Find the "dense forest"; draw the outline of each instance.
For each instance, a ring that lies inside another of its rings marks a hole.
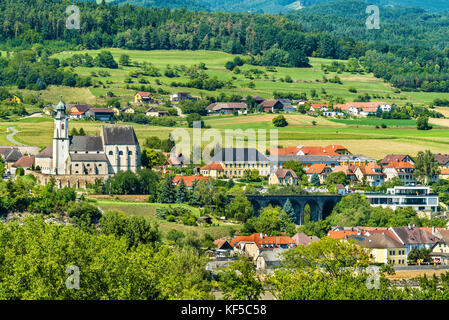
[[[78,2],[81,17],[80,30],[66,28],[65,24],[68,17],[65,10],[69,1],[19,0],[0,1],[0,47],[7,50],[29,48],[37,43],[44,44],[46,49],[54,52],[66,49],[95,49],[109,47],[146,50],[161,49],[195,50],[199,49],[224,51],[228,53],[250,55],[254,64],[296,67],[308,66],[308,57],[312,56],[326,58],[341,59],[356,58],[364,70],[384,79],[402,90],[413,90],[449,92],[449,62],[448,35],[449,13],[429,13],[421,9],[402,10],[382,7],[381,30],[367,30],[365,25],[366,17],[366,3],[362,1],[344,1],[314,6],[286,16],[276,15],[196,12],[179,9],[144,8],[127,5],[120,6],[90,2]]]

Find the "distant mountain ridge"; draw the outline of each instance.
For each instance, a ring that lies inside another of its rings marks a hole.
[[[187,10],[217,12],[221,11],[230,12],[265,13],[277,14],[312,6],[329,2],[333,2],[336,0],[106,0],[106,2],[116,4],[131,4],[144,7],[173,8],[186,8]],[[429,11],[436,11],[449,10],[449,0],[370,0],[365,2],[368,4],[381,5],[383,6],[388,5],[402,7],[415,7],[422,8]]]

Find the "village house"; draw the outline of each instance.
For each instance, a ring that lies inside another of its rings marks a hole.
[[[34,156],[24,155],[26,156],[23,156],[13,164],[12,165],[10,171],[12,175],[15,175],[18,168],[22,168],[25,170],[26,170],[34,168],[34,164],[35,158]]]
[[[47,174],[51,174],[52,164],[53,146],[48,146],[43,150],[35,156],[35,165],[36,169],[40,169],[41,173]]]
[[[449,167],[449,154],[443,154],[437,153],[439,154],[434,154],[435,161],[437,161],[439,165],[440,169],[448,169]]]
[[[274,248],[276,249],[265,251],[263,251],[256,257],[255,262],[257,271],[258,270],[270,270],[274,269],[279,266],[280,266],[282,257],[282,253],[286,250],[278,248]]]
[[[380,108],[380,111],[383,112],[387,111],[388,113],[391,109],[391,106],[385,102],[351,102],[344,104],[339,104],[334,106],[334,109],[338,109],[347,113],[354,116],[366,117],[369,115],[376,115],[378,108]]]
[[[131,114],[135,114],[135,110],[132,108],[128,106],[123,108],[120,111],[120,113]],[[116,112],[113,109],[114,113]]]
[[[152,93],[148,92],[138,92],[137,94],[136,92],[134,99],[134,103],[149,103],[153,101],[153,98]]]
[[[359,166],[349,165],[340,165],[336,167],[335,167],[332,172],[343,172],[351,185],[356,183],[357,181],[357,177],[355,173],[356,168],[359,168]]]
[[[449,263],[449,230],[445,229],[438,228],[438,229],[433,228],[434,230],[434,235],[436,235],[439,239],[434,245],[430,254],[430,255],[435,263],[439,263],[444,265],[448,265]]]
[[[279,100],[275,99],[273,100],[265,100],[261,103],[259,105],[259,109],[261,109],[265,112],[271,112],[273,113],[278,112],[283,109],[284,105]]]
[[[403,161],[399,162],[392,161],[385,166],[383,171],[385,175],[385,181],[389,181],[398,176],[402,183],[407,184],[417,184],[413,174],[415,169],[414,165],[412,163]]]
[[[412,159],[409,155],[399,154],[390,154],[386,156],[380,161],[380,165],[385,166],[391,163],[392,162],[408,162],[414,165],[414,161]]]
[[[271,185],[296,185],[298,182],[298,178],[296,174],[293,170],[289,169],[284,169],[278,168],[280,169],[275,170],[275,172],[271,173],[268,180],[268,184]]]
[[[248,107],[247,107],[246,103],[230,102],[217,102],[211,104],[206,107],[207,112],[210,114],[234,114],[232,113],[236,112],[239,114],[246,114],[247,112]]]
[[[385,208],[390,208],[395,211],[397,208],[410,207],[417,211],[431,211],[435,212],[438,210],[439,198],[438,194],[432,194],[430,187],[416,186],[396,186],[393,188],[388,188],[386,193],[382,194],[376,193],[364,193],[371,206],[375,207],[377,206]]]
[[[85,116],[87,117],[91,117],[96,121],[112,121],[114,118],[114,111],[109,109],[90,108],[90,109],[85,112]]]
[[[409,226],[403,227],[391,227],[389,228],[400,243],[406,246],[406,255],[408,255],[412,249],[417,249],[419,250],[424,248],[427,249],[432,248],[439,240],[439,238],[429,232],[413,226]]]
[[[182,101],[187,100],[197,100],[197,98],[190,96],[190,94],[186,92],[177,92],[179,93],[170,94],[169,98],[172,103],[173,104],[177,104]]]
[[[17,161],[24,155],[22,153],[17,147],[13,147],[9,146],[7,147],[1,147],[0,150],[0,155],[3,159],[5,161],[6,167],[7,170],[11,169],[12,165]]]
[[[407,266],[407,260],[406,245],[400,242],[393,232],[389,230],[387,230],[380,233],[375,233],[368,236],[362,241],[358,244],[361,246],[368,249],[369,254],[371,262],[376,263],[390,264],[394,266]]]
[[[151,117],[159,117],[168,116],[168,111],[159,111],[153,107],[151,107],[145,111],[145,115]]]
[[[354,172],[355,176],[357,177],[358,181],[367,183],[370,187],[376,186],[380,186],[384,184],[384,172],[383,174],[382,169],[377,163],[373,162],[369,162],[366,166],[357,166]]]
[[[288,250],[296,247],[296,245],[292,238],[287,236],[268,236],[265,234],[259,233],[255,233],[248,236],[236,236],[231,240],[231,245],[236,253],[250,257],[254,260],[264,251],[271,251],[278,248],[279,249]]]
[[[325,147],[317,146],[303,146],[280,148],[269,148],[268,150],[270,155],[305,155],[328,156],[351,155],[351,152],[345,147],[341,145],[329,145]]]
[[[80,113],[84,114],[85,112],[93,107],[92,105],[82,104],[67,104],[67,109],[70,111],[67,113],[71,114],[76,113]]]
[[[302,233],[296,233],[292,238],[297,246],[304,245],[302,246],[306,246],[313,242],[317,242],[321,239],[316,236],[309,236],[304,233],[300,232]]]
[[[332,173],[332,169],[328,166],[325,164],[315,164],[309,168],[306,172],[308,179],[310,183],[312,178],[315,173],[319,175],[320,184],[323,184],[330,173]]]
[[[260,176],[268,176],[270,173],[270,163],[269,159],[255,148],[225,148],[212,157],[211,162],[219,163],[224,168],[224,174],[228,177],[243,177],[246,170],[258,170]]]
[[[216,178],[220,177],[224,175],[224,170],[221,164],[219,163],[211,162],[200,168],[200,174],[204,176],[215,178]]]
[[[441,180],[445,180],[449,179],[449,168],[444,168],[446,169],[441,169],[440,173],[438,177]]]
[[[194,184],[195,183],[206,182],[209,186],[209,179],[208,177],[196,176],[176,176],[172,179],[173,185],[178,186],[181,182],[182,179],[184,183],[184,184],[188,189],[192,189]]]
[[[310,112],[313,113],[323,112],[328,111],[328,105],[320,104],[311,104],[310,108],[309,109]]]

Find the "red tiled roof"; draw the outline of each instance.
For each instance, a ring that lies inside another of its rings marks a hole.
[[[388,104],[385,102],[351,102],[344,104],[340,104],[334,105],[334,109],[340,109],[343,111],[347,111],[349,108],[354,107],[358,109],[362,109],[362,111],[367,112],[376,112],[378,106],[384,105]]]
[[[16,167],[29,168],[32,167],[34,165],[35,157],[33,156],[24,156],[22,157],[11,166]]]
[[[53,147],[51,146],[49,146],[47,147],[35,156],[38,157],[52,157],[53,153]]]
[[[398,162],[403,161],[407,156],[408,155],[396,154],[391,154],[386,156],[385,157],[385,158],[381,160],[381,163],[384,164],[388,164],[394,161]]]
[[[200,168],[200,170],[223,170],[223,168],[221,164],[220,163],[212,162],[211,162]]]
[[[275,248],[279,245],[284,244],[291,245],[289,246],[295,245],[295,241],[290,237],[286,236],[262,236],[258,233],[255,233],[249,236],[236,236],[231,242],[231,246],[234,247],[239,243],[242,242],[252,242],[256,244],[258,248],[263,248],[262,245],[274,245]]]
[[[392,161],[394,162],[390,162],[386,167],[392,167],[396,169],[404,169],[408,168],[413,169],[415,168],[414,165],[409,162],[402,161],[398,162]]]
[[[347,175],[346,176],[354,175],[354,171],[356,167],[355,166],[339,165],[341,166],[337,166],[333,171],[334,172],[343,172]]]
[[[440,174],[443,175],[449,175],[449,168],[444,168],[443,170],[442,168]]]
[[[332,231],[332,230],[328,232],[327,236],[332,238],[335,239],[342,239],[352,235],[356,235],[359,233],[356,231],[350,231],[342,230]]]
[[[183,180],[186,187],[190,187],[192,186],[194,181],[201,182],[199,181],[204,181],[209,179],[208,177],[196,176],[177,176],[172,179],[173,183],[177,185],[180,183],[181,179]]]
[[[269,148],[268,150],[271,156],[272,155],[277,155],[281,156],[286,155],[297,155],[299,148],[297,147],[287,147],[285,148]]]
[[[139,92],[136,94],[138,94],[142,97],[149,97],[153,95],[149,92]]]
[[[317,174],[321,174],[325,169],[326,168],[330,168],[325,164],[318,163],[320,164],[315,164],[310,167],[307,171],[306,173],[308,174],[312,174],[316,172]]]

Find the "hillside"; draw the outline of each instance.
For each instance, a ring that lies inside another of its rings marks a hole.
[[[284,13],[291,10],[297,10],[303,7],[310,7],[319,4],[326,4],[335,0],[246,0],[225,0],[221,1],[215,0],[128,0],[110,0],[109,3],[118,4],[122,4],[126,3],[146,7],[173,8],[185,8],[189,10],[197,10],[217,12],[221,11],[230,12],[268,13],[275,14]],[[398,7],[411,7],[422,8],[429,11],[440,11],[449,9],[449,3],[444,0],[435,0],[431,1],[425,0],[371,0],[369,4]]]

